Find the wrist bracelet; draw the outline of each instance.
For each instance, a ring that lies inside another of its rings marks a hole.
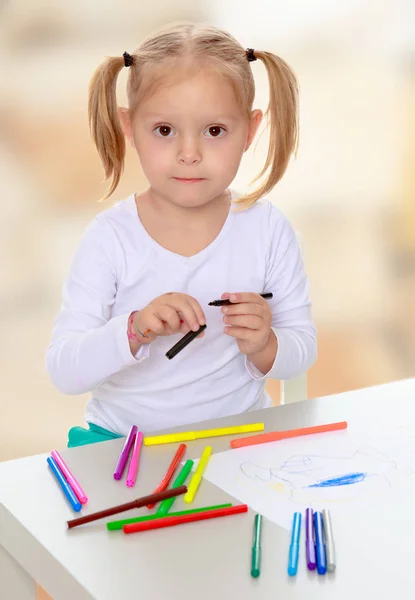
[[[128,320],[127,332],[127,336],[130,341],[135,341],[139,342],[140,341],[133,329],[134,315],[139,311],[133,311],[130,316]],[[147,336],[138,329],[137,328],[137,333],[143,338],[147,338]]]

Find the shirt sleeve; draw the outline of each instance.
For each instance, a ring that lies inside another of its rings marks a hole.
[[[269,372],[265,374],[258,370],[246,357],[245,366],[253,379],[273,378],[281,380],[292,379],[304,373],[315,363],[317,356],[317,346],[316,331],[311,314],[311,302],[309,298],[309,282],[305,273],[303,260],[299,243],[294,230],[289,222],[281,213],[271,206],[269,237],[269,244],[268,265],[265,291],[273,292],[273,298],[269,301],[272,312],[272,328],[278,340],[278,350],[273,364]]]
[[[46,355],[46,367],[53,383],[62,392],[68,394],[80,394],[90,391],[115,374],[147,358],[149,354],[149,345],[142,345],[134,357],[131,353],[127,333],[129,313],[111,318],[111,312],[115,299],[117,286],[115,238],[111,226],[101,222],[98,215],[91,223],[84,234],[74,256],[68,277],[63,288],[63,300],[61,309],[55,321],[51,339]]]

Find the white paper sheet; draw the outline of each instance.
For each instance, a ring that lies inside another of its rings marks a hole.
[[[345,431],[306,436],[232,450],[213,455],[203,476],[208,480],[264,516],[287,529],[291,528],[294,511],[303,512],[310,505],[315,511],[328,507],[333,515],[344,510],[354,511],[370,505],[405,489],[415,497],[415,431],[405,427],[395,427],[389,430],[373,433],[356,433]]]

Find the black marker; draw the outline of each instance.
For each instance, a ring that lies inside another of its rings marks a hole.
[[[190,331],[170,349],[166,353],[166,358],[171,359],[175,356],[200,334],[200,333],[206,329],[207,325],[205,324],[200,327],[197,331]]]
[[[229,299],[223,299],[219,300],[215,300],[211,302],[209,302],[208,306],[216,306],[214,307],[221,306],[235,304],[237,304],[229,301]],[[271,293],[263,293],[265,294],[260,294],[261,297],[265,299],[269,299],[273,298],[273,294]]]

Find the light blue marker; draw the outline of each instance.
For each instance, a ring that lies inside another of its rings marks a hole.
[[[53,457],[48,457],[47,461],[55,477],[59,483],[65,495],[69,501],[74,511],[79,512],[81,509],[81,505],[74,493],[72,489],[64,477],[57,464]]]
[[[301,513],[295,511],[294,515],[291,542],[289,550],[288,571],[288,575],[293,576],[297,574],[298,561],[299,555],[300,542],[301,524]]]

